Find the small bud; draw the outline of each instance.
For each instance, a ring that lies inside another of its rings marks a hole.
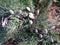
[[[30,8],[28,7],[25,8],[27,9],[25,10],[30,11]]]
[[[23,20],[23,16],[19,16],[21,17],[18,19]]]
[[[29,24],[33,24],[33,21],[31,20],[29,20]]]
[[[37,11],[36,9],[36,14],[39,15],[40,9],[38,9]]]
[[[52,37],[49,41],[52,43],[54,43],[54,41]]]
[[[57,43],[57,40],[52,38],[51,37],[49,41],[53,44],[53,43]]]
[[[21,20],[23,20],[23,16],[22,15],[18,16],[20,15],[16,15],[16,19],[17,18]]]
[[[10,9],[9,12],[12,14],[14,14],[14,11]]]
[[[28,15],[29,14],[25,12],[23,15],[23,17],[27,17]]]
[[[57,43],[57,40],[52,38],[49,39],[50,43],[55,44],[53,43]]]
[[[22,14],[22,10],[20,9],[19,9],[16,14],[17,15],[18,15]]]
[[[47,34],[49,32],[47,31],[49,30],[45,29],[43,30],[42,31],[42,32]]]
[[[56,26],[52,26],[49,28],[54,29],[56,28]]]
[[[15,16],[18,18],[20,18],[20,16],[18,15]]]
[[[36,34],[37,32],[38,34],[38,29],[34,29]]]
[[[8,19],[7,18],[2,18],[2,27],[5,27],[6,23],[7,25]]]
[[[41,34],[39,34],[39,38],[43,38],[43,35]]]
[[[33,13],[29,13],[29,18],[34,19],[35,19],[35,17]]]

